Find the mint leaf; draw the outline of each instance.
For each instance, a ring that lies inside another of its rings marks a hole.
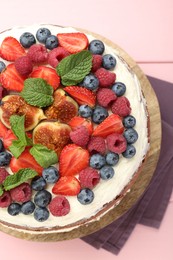
[[[2,185],[0,185],[0,196],[2,196],[4,192],[3,189]]]
[[[13,174],[15,175],[10,175],[6,177],[5,181],[3,183],[4,189],[7,190],[5,191],[10,190],[16,187],[32,178],[33,178],[39,174],[34,170],[27,168],[19,170],[17,173]]]
[[[40,144],[35,144],[30,150],[31,155],[32,155],[39,164],[44,168],[46,168],[53,164],[54,164],[58,162],[58,157],[56,153],[55,152],[55,151],[49,149],[45,146]]]
[[[70,55],[65,58],[61,60],[56,69],[58,74],[61,78],[61,80],[62,84],[66,86],[69,85],[75,85],[81,82],[87,74],[89,74],[90,71],[92,66],[92,55],[89,50],[84,50],[80,52],[79,53]]]
[[[51,105],[53,102],[53,91],[54,93],[53,87],[48,84],[47,83],[46,81],[41,78],[29,78],[24,81],[24,87],[20,94],[25,100],[28,104],[35,106],[41,107],[45,107]]]
[[[24,143],[19,140],[14,140],[13,139],[12,144],[9,148],[11,152],[14,156],[16,158],[18,158],[20,155],[25,149],[25,146],[27,145],[22,144]]]

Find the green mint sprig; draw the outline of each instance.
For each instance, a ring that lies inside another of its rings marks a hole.
[[[20,94],[28,104],[39,107],[46,107],[52,104],[54,99],[53,97],[53,93],[54,91],[53,87],[48,84],[44,79],[40,78],[29,78],[24,81],[24,87]]]
[[[91,52],[87,50],[84,50],[80,52],[75,54],[70,55],[65,58],[61,60],[56,69],[57,72],[61,79],[62,84],[66,86],[71,85],[75,85],[81,82],[87,74],[89,74],[90,71],[92,66],[92,56]]]

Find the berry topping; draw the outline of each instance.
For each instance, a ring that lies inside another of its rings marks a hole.
[[[136,142],[138,138],[138,134],[136,130],[132,128],[130,128],[126,130],[125,129],[124,136],[128,144],[132,144]]]
[[[72,53],[76,53],[81,51],[87,48],[89,43],[88,40],[87,36],[83,33],[79,32],[76,32],[72,33],[60,33],[57,35],[59,42],[60,46],[64,47],[68,52]]]
[[[4,151],[0,153],[0,166],[8,166],[10,163],[12,156],[9,152],[5,151]]]
[[[123,118],[123,123],[125,128],[133,128],[136,124],[136,120],[134,116],[130,115],[128,116]]]
[[[112,89],[117,96],[119,97],[125,94],[126,90],[126,85],[124,83],[120,82],[115,82],[117,83],[113,84]]]
[[[47,208],[43,207],[44,208],[38,207],[37,207],[34,212],[34,217],[37,221],[42,222],[46,221],[49,217],[49,212]]]
[[[123,135],[116,133],[114,133],[106,137],[107,145],[108,149],[112,152],[120,154],[125,151],[127,147],[127,143],[126,140]]]
[[[24,215],[28,215],[33,213],[35,209],[35,204],[31,201],[26,201],[28,202],[24,202],[21,206],[21,211]]]
[[[71,176],[75,175],[88,166],[89,162],[89,154],[88,150],[84,149],[81,147],[75,144],[69,144],[64,147],[60,155],[59,162],[59,167],[60,175],[63,176]]]
[[[91,135],[93,131],[93,127],[92,122],[88,119],[78,116],[76,116],[72,118],[68,124],[69,124],[69,125],[72,129],[73,130],[78,126],[83,125],[87,128],[90,135]]]
[[[100,170],[100,177],[104,180],[108,180],[112,178],[113,178],[114,174],[114,169],[110,166],[104,165],[106,166],[103,166]]]
[[[3,194],[3,195],[0,196],[0,208],[4,208],[9,206],[11,204],[12,200],[11,199],[10,192],[9,191],[5,191]]]
[[[78,201],[82,204],[85,205],[92,203],[92,202],[94,199],[94,195],[93,191],[88,188],[83,188],[77,196]]]
[[[116,79],[116,74],[113,72],[111,72],[107,70],[104,68],[99,68],[95,73],[95,74],[99,81],[99,86],[102,87],[108,88],[112,86],[113,82],[114,83]]]
[[[126,149],[122,154],[125,158],[129,158],[128,159],[133,157],[136,153],[136,148],[132,145],[128,144]]]
[[[58,41],[57,37],[55,35],[52,35],[48,36],[45,43],[45,47],[50,50],[54,49],[54,48],[58,47],[59,42]]]
[[[70,137],[74,144],[75,143],[77,145],[82,146],[80,147],[84,147],[88,144],[89,138],[89,134],[88,129],[84,126],[82,125],[77,127],[72,131],[70,133]]]
[[[105,110],[105,108],[100,106],[96,106],[94,110],[93,109],[92,119],[94,123],[99,124],[103,122],[108,116],[108,112],[106,108]]]
[[[93,155],[90,157],[90,166],[93,168],[97,169],[101,169],[106,163],[105,157],[102,155],[98,153]]]
[[[90,74],[86,76],[85,77],[81,84],[83,86],[90,90],[95,91],[98,89],[99,83],[98,79],[97,78],[94,74]]]
[[[47,39],[51,34],[50,30],[46,28],[39,28],[36,33],[36,37],[39,42],[45,44],[45,43]]]
[[[52,196],[50,192],[46,190],[40,190],[42,191],[38,191],[35,195],[34,197],[34,201],[37,206],[42,207],[42,208],[47,206],[50,202],[52,198]]]
[[[25,202],[30,200],[31,199],[31,195],[32,193],[30,185],[27,183],[23,183],[21,184],[15,188],[11,189],[10,192],[11,197],[13,201],[20,202]]]
[[[104,153],[105,155],[106,150],[106,146],[104,138],[99,136],[94,137],[94,136],[90,138],[87,148],[91,155],[92,154],[99,153],[103,155]]]
[[[110,54],[105,54],[107,55],[103,55],[102,60],[102,65],[104,68],[110,70],[108,69],[112,69],[115,68],[116,64],[116,60],[115,57]]]
[[[119,154],[112,152],[108,152],[106,155],[106,163],[111,166],[115,166],[119,161]]]
[[[33,34],[29,32],[27,32],[23,33],[20,37],[20,41],[21,45],[25,48],[29,48],[31,46],[36,43],[36,40]]]
[[[37,177],[39,176],[35,177],[36,178],[32,179],[31,184],[31,188],[36,191],[38,191],[43,190],[46,186],[46,182],[44,178],[42,177]]]
[[[90,107],[87,105],[81,105],[79,108],[79,115],[82,117],[87,118],[92,116],[92,112],[93,112],[91,107]]]
[[[99,105],[104,107],[107,108],[111,103],[117,99],[117,97],[115,93],[110,89],[104,88],[100,88],[97,93],[97,101]]]
[[[19,214],[21,211],[21,205],[18,203],[11,203],[8,207],[8,212],[11,216],[15,216]]]
[[[59,171],[54,166],[50,166],[50,167],[43,169],[42,175],[44,179],[47,183],[54,183],[58,181],[60,176],[59,175]]]
[[[4,59],[5,60],[10,61],[14,61],[18,58],[24,55],[25,55],[25,51],[23,47],[21,45],[15,38],[11,37],[6,37],[2,42],[0,49],[0,57]]]
[[[82,188],[88,188],[92,189],[94,187],[98,184],[100,180],[100,176],[97,170],[90,167],[88,167],[86,168],[79,173],[79,180]]]
[[[111,109],[114,114],[118,114],[119,116],[124,117],[129,115],[131,111],[130,103],[128,99],[126,97],[122,96],[123,97],[118,97],[114,103],[112,104]]]
[[[96,55],[98,54],[94,55],[93,53],[92,60],[92,69],[91,70],[93,73],[97,71],[102,65],[102,56],[100,55]]]
[[[58,197],[54,197],[49,205],[49,209],[52,215],[55,216],[63,216],[67,215],[70,211],[70,205],[68,199],[63,196],[56,196]]]
[[[49,52],[48,59],[48,65],[49,63],[52,67],[56,68],[58,64],[61,60],[69,55],[69,52],[62,47],[58,47],[56,48],[55,48]]]
[[[52,191],[54,194],[58,194],[62,195],[73,196],[77,195],[80,191],[81,188],[80,183],[76,177],[72,176],[64,176],[60,178],[57,183],[53,186]]]
[[[9,174],[6,169],[1,167],[0,170],[0,184],[2,184],[4,180],[5,180],[8,175],[9,177]]]
[[[27,54],[31,61],[35,64],[43,63],[47,61],[48,57],[48,53],[46,48],[44,48],[46,47],[40,44],[35,44],[33,45],[29,48],[29,49]]]
[[[32,71],[33,70],[33,66],[31,61],[29,57],[27,56],[22,56],[15,60],[15,67],[19,74],[24,76],[28,76]]]
[[[4,69],[5,71],[6,66],[4,62],[2,61],[0,61],[0,74]]]
[[[98,40],[92,40],[90,43],[88,48],[92,54],[99,54],[99,55],[103,54],[103,53],[105,49],[104,43],[102,41]]]

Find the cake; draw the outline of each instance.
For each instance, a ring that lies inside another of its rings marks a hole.
[[[0,33],[0,82],[1,86],[0,129],[1,144],[0,161],[1,166],[0,171],[0,220],[1,230],[9,229],[11,234],[22,233],[25,238],[49,234],[68,239],[68,234],[73,231],[73,237],[78,237],[78,229],[87,228],[92,222],[98,222],[115,207],[120,204],[123,197],[128,193],[136,178],[140,173],[149,150],[149,118],[146,101],[141,88],[140,80],[116,49],[92,35],[70,27],[63,27],[45,24],[13,28]]]

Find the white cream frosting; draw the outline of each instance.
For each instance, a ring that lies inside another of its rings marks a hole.
[[[118,50],[117,50],[105,45],[105,53],[112,53],[116,58],[117,64],[114,70],[116,74],[116,80],[125,83],[127,88],[125,95],[129,100],[131,105],[132,110],[131,114],[136,118],[137,123],[135,128],[139,135],[137,142],[133,145],[136,147],[136,155],[131,159],[127,159],[121,156],[118,164],[114,167],[115,173],[114,177],[110,180],[107,181],[103,180],[93,189],[95,197],[93,202],[88,205],[84,205],[80,204],[75,196],[67,196],[68,199],[71,206],[71,209],[68,215],[61,217],[55,217],[50,214],[50,217],[44,222],[39,222],[34,219],[33,215],[26,216],[22,214],[16,216],[12,216],[8,214],[6,209],[0,208],[0,221],[29,228],[52,228],[56,226],[65,227],[58,232],[61,232],[72,230],[78,226],[68,227],[66,226],[85,219],[89,219],[101,210],[105,204],[109,203],[119,195],[132,178],[134,174],[138,169],[149,148],[148,137],[147,121],[146,102],[141,92],[140,84],[136,75],[129,72],[128,66],[119,56]],[[11,29],[0,34],[0,45],[5,37],[12,36],[19,40],[21,34],[27,31],[36,35],[36,31],[41,27],[45,27],[50,29],[51,33],[55,35],[62,32],[72,32],[77,31],[73,28],[66,28],[50,25],[35,25],[24,27]],[[94,39],[92,35],[87,35],[90,42],[93,38]],[[57,232],[53,230],[43,231],[45,232]],[[108,211],[104,211],[103,215]],[[101,215],[100,216],[96,219],[99,219]]]

